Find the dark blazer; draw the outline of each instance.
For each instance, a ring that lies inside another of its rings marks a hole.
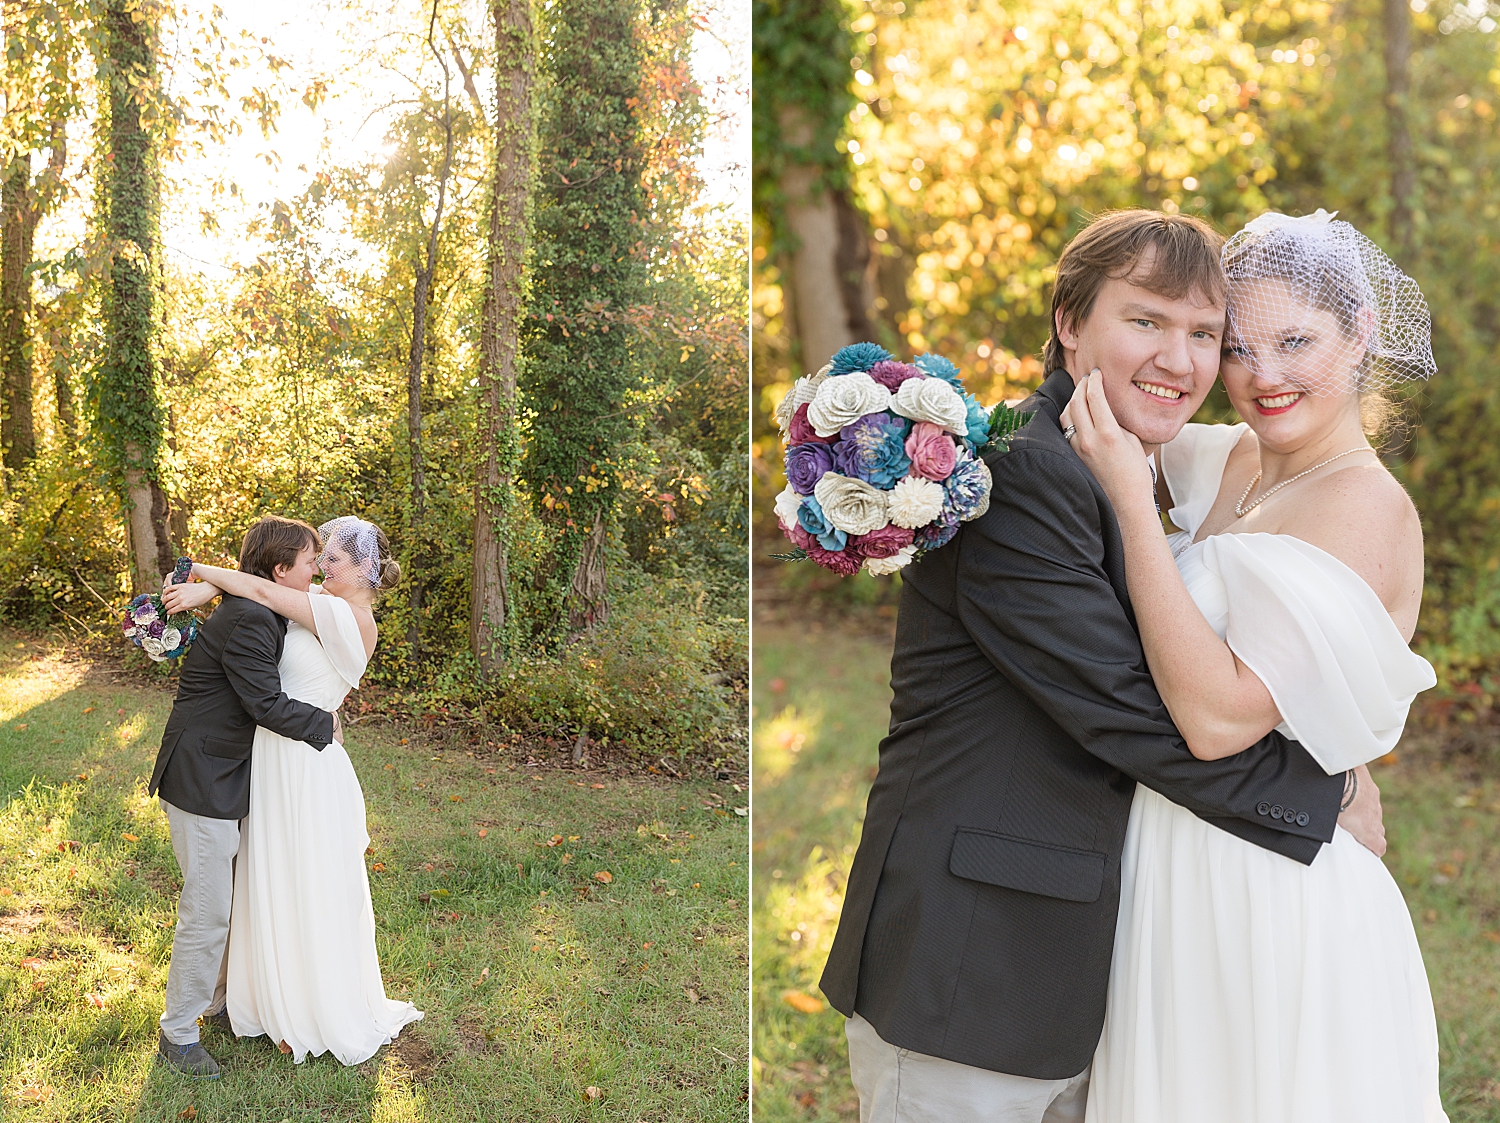
[[[891,1045],[1000,1072],[1046,1080],[1072,1077],[1088,1066],[1101,1032],[1119,899],[1121,852],[1137,780],[1238,837],[1307,864],[1333,835],[1345,778],[1328,776],[1299,745],[1274,732],[1247,751],[1213,763],[1193,759],[1151,681],[1127,595],[1122,546],[1112,508],[1092,474],[1062,438],[1057,417],[1074,390],[1071,376],[1059,370],[1021,408],[1037,413],[1004,452],[987,458],[995,479],[990,508],[947,545],[906,568],[892,664],[893,708],[839,925],[820,986],[834,1007],[849,1016],[857,1009]]]
[[[157,794],[181,810],[211,818],[238,819],[248,814],[251,750],[257,725],[320,750],[333,740],[333,717],[330,712],[288,697],[281,689],[279,666],[287,626],[285,619],[254,601],[227,595],[202,628],[184,660],[178,692],[164,732],[148,793]]]

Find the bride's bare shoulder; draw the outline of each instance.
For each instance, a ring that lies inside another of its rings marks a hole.
[[[1378,464],[1354,466],[1310,481],[1288,510],[1280,530],[1302,539],[1336,557],[1361,575],[1394,614],[1399,608],[1420,602],[1423,565],[1423,542],[1420,517],[1408,494],[1390,472]]]

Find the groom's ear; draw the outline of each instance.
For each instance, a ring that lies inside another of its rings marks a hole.
[[[1071,351],[1076,350],[1078,337],[1076,326],[1067,310],[1063,308],[1056,308],[1053,313],[1054,319],[1054,333],[1057,340],[1064,349]]]

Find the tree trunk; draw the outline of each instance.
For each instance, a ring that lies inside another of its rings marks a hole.
[[[523,274],[528,243],[527,203],[532,185],[534,124],[531,99],[536,59],[530,0],[497,0],[493,7],[497,51],[495,163],[492,176],[487,239],[488,270],[482,307],[478,434],[480,466],[476,483],[470,635],[471,648],[483,675],[490,676],[505,664],[503,640],[509,612],[507,527],[512,507],[512,482],[516,457],[515,408],[519,321],[523,310]]]
[[[605,559],[605,525],[601,513],[596,512],[594,523],[585,541],[571,584],[568,596],[568,628],[571,633],[590,631],[607,623],[608,613]]]
[[[1415,242],[1413,226],[1413,207],[1415,203],[1416,181],[1412,141],[1407,114],[1411,47],[1409,0],[1383,0],[1385,43],[1387,146],[1392,204],[1389,223],[1390,236],[1395,250],[1403,259],[1403,268],[1411,269],[1410,259]]]
[[[413,303],[413,324],[408,363],[408,415],[412,505],[411,526],[414,550],[418,548],[425,516],[425,471],[421,435],[422,413],[422,383],[426,322],[452,154],[453,136],[449,97],[449,71],[445,57],[435,44],[433,36],[439,0],[433,0],[427,42],[445,75],[444,106],[445,149],[434,216],[427,238],[425,262],[416,269]],[[410,600],[411,616],[407,637],[413,657],[418,653],[424,597],[424,587],[420,564],[410,567],[411,596]]]
[[[4,464],[9,473],[19,472],[36,455],[32,411],[31,282],[25,271],[30,266],[37,213],[32,197],[30,155],[24,154],[13,160],[0,182],[0,302],[0,365],[3,369],[4,414],[0,421],[0,443],[4,450]]]
[[[783,174],[782,189],[786,199],[785,221],[799,243],[791,256],[787,288],[793,329],[799,344],[801,367],[812,372],[829,360],[837,350],[855,341],[872,340],[875,332],[868,310],[873,302],[868,268],[870,259],[867,223],[842,193],[819,186],[816,168],[792,166]],[[806,142],[796,138],[811,131],[789,111],[782,123],[793,145]]]
[[[99,374],[99,419],[123,478],[136,592],[158,591],[161,577],[172,569],[167,503],[157,483],[164,421],[155,348],[155,245],[157,193],[154,140],[141,121],[140,91],[151,87],[155,74],[155,27],[136,0],[108,0],[104,15],[106,49],[100,72],[108,91],[108,148],[105,178],[106,226],[110,255],[104,303],[106,350]]]

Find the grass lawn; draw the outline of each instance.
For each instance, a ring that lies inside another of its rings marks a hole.
[[[694,1121],[744,1119],[747,1089],[747,819],[733,813],[748,801],[732,783],[529,769],[511,755],[474,755],[467,744],[367,722],[351,729],[348,747],[364,785],[373,853],[367,858],[387,993],[413,1001],[427,1016],[362,1066],[346,1069],[327,1056],[296,1066],[265,1038],[241,1040],[208,1028],[203,1039],[225,1070],[219,1082],[193,1082],[153,1063],[179,885],[165,817],[144,792],[172,693],[105,665],[90,666],[56,656],[41,639],[0,634],[0,1120],[171,1120],[236,1123],[603,1120]]]
[[[753,974],[755,1121],[858,1120],[858,1105],[848,1079],[842,1016],[828,1009],[815,987],[834,932],[878,751],[888,721],[890,629],[871,617],[816,634],[757,617],[753,652],[754,848]],[[1376,766],[1391,846],[1386,861],[1410,904],[1430,975],[1439,1022],[1444,1105],[1453,1123],[1500,1123],[1500,757],[1494,750],[1462,751],[1458,745],[1481,742],[1413,732],[1398,748],[1395,762]]]

